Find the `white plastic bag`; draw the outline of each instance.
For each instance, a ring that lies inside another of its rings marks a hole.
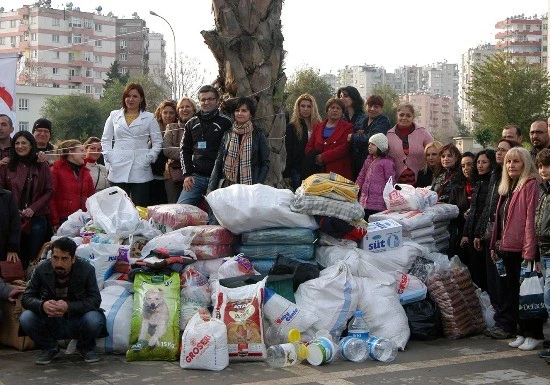
[[[409,274],[394,274],[395,279],[397,284],[397,291],[401,304],[403,305],[419,301],[425,299],[427,294],[427,288],[425,284],[418,278],[413,275]]]
[[[301,227],[311,229],[317,229],[317,224],[312,216],[297,213],[290,211],[290,205],[294,198],[292,191],[285,189],[279,189],[262,184],[248,185],[236,184],[228,187],[211,192],[206,199],[219,223],[234,234],[239,234],[250,231],[261,229],[277,227]]]
[[[491,303],[489,294],[486,292],[481,290],[481,288],[476,288],[476,294],[479,300],[483,313],[484,320],[487,328],[492,328],[495,324],[494,317],[496,313]]]
[[[147,257],[151,251],[158,247],[163,248],[173,253],[176,252],[180,255],[187,255],[195,258],[195,253],[192,251],[190,246],[193,238],[193,233],[185,228],[184,228],[164,234],[162,234],[150,240],[143,248],[141,252],[142,257]]]
[[[197,312],[190,320],[182,336],[182,348],[180,358],[180,368],[187,369],[222,370],[229,365],[229,358],[227,334],[226,326],[221,320],[214,318],[206,317]]]
[[[130,234],[134,234],[140,224],[141,219],[137,210],[128,195],[120,187],[109,187],[93,195],[86,200],[86,208],[93,219],[95,224],[99,225],[107,234],[115,234],[120,238],[127,238]]]
[[[119,248],[122,246],[118,244],[109,244],[89,243],[87,244],[83,244],[77,247],[76,252],[76,256],[82,258],[95,267],[95,273],[99,289],[103,289],[104,285],[104,281],[108,279],[112,275],[119,253]]]
[[[81,228],[87,223],[91,216],[86,212],[84,212],[80,209],[73,213],[68,217],[66,221],[62,223],[56,233],[57,236],[63,236],[72,237],[79,236]]]
[[[340,337],[349,320],[357,308],[357,304],[360,291],[358,289],[356,280],[352,275],[348,266],[345,262],[339,260],[336,264],[321,271],[319,278],[309,280],[301,284],[295,293],[296,305],[315,314],[319,319],[314,325],[317,330],[324,329],[329,331],[332,336]]]
[[[416,190],[413,186],[405,184],[393,184],[393,178],[390,177],[385,186],[383,192],[383,196],[387,209],[392,211],[407,210],[422,210],[425,206],[424,197],[419,193]]]
[[[104,310],[106,318],[106,327],[109,334],[107,337],[98,339],[96,346],[96,352],[107,353],[125,354],[128,348],[130,337],[130,327],[133,309],[133,295],[122,286],[110,286],[104,288],[101,292],[101,309]]]
[[[383,337],[393,340],[401,350],[404,350],[410,336],[410,331],[408,323],[408,319],[400,302],[397,292],[395,279],[389,274],[382,272],[368,262],[362,259],[359,263],[359,276],[357,279],[358,289],[360,293],[357,309],[363,311],[364,316],[370,328],[370,333],[378,337]]]
[[[192,266],[187,266],[181,276],[181,294],[180,299],[181,303],[180,310],[180,330],[184,330],[187,324],[194,314],[202,309],[206,309],[211,303],[211,291],[208,278],[202,274]]]
[[[259,274],[254,268],[252,264],[248,259],[243,257],[243,253],[233,257],[227,257],[222,259],[222,263],[218,270],[217,279],[221,280],[222,279],[250,275],[257,275]]]

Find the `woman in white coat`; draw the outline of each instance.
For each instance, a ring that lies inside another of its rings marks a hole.
[[[108,178],[111,185],[120,187],[130,196],[135,205],[142,206],[147,206],[148,202],[149,188],[148,184],[153,178],[151,165],[156,159],[162,147],[162,135],[154,114],[145,111],[146,103],[144,92],[140,84],[136,83],[131,83],[126,86],[122,96],[122,108],[111,112],[106,122],[101,140],[101,144],[104,152],[105,161],[110,164],[110,168]]]

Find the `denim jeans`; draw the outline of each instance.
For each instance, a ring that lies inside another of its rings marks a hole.
[[[49,240],[49,235],[47,234],[48,228],[48,221],[46,215],[39,216],[33,216],[31,219],[31,230],[30,234],[21,234],[21,259],[25,268],[29,265],[28,264],[36,258],[44,243]]]
[[[193,173],[194,182],[193,186],[190,191],[182,190],[177,203],[180,204],[184,204],[197,205],[204,197],[208,188],[209,180],[210,178],[194,174]],[[209,209],[208,216],[209,220],[209,224],[218,224],[213,214],[211,209]]]
[[[541,257],[541,264],[544,281],[544,300],[546,308],[550,318],[550,257]]]
[[[290,172],[290,183],[293,191],[294,191],[299,187],[301,186],[302,180],[301,175],[299,171],[295,169],[291,169]]]
[[[105,323],[105,317],[98,311],[90,311],[79,317],[73,317],[69,318],[61,317],[50,317],[35,313],[29,310],[25,310],[22,314],[19,320],[22,329],[35,343],[38,348],[42,350],[51,350],[56,348],[58,344],[57,340],[68,339],[78,339],[77,348],[83,351],[90,351],[95,349],[96,343],[96,339],[100,335]]]

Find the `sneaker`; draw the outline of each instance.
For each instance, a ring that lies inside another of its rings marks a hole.
[[[80,350],[79,353],[86,363],[94,363],[100,361],[100,358],[98,354],[93,351],[84,351]]]
[[[514,341],[509,343],[508,345],[513,348],[517,348],[525,342],[525,337],[521,336],[517,336],[516,340]]]
[[[488,337],[491,337],[491,331],[496,327],[494,326],[490,328],[486,328],[483,330],[483,334]]]
[[[527,337],[524,343],[518,347],[518,349],[526,351],[534,350],[542,341],[543,340],[538,340],[534,338],[530,337]]]
[[[546,349],[539,352],[539,357],[546,359],[550,359],[550,349]]]
[[[506,331],[497,326],[489,330],[489,336],[495,339],[507,339],[511,338],[515,336],[515,334]]]
[[[60,353],[60,350],[57,346],[57,348],[49,350],[45,350],[41,353],[36,362],[36,364],[41,365],[45,365],[50,364],[53,359]]]

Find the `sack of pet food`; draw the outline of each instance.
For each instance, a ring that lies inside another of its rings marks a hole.
[[[207,312],[197,312],[190,320],[182,336],[182,346],[180,358],[180,368],[187,369],[223,370],[229,363],[229,359],[227,335],[226,327],[222,320],[211,318],[209,313]]]
[[[230,360],[235,361],[261,361],[266,359],[266,351],[263,330],[263,321],[262,308],[266,278],[255,284],[234,288],[227,288],[223,286],[217,280],[213,284],[214,317],[223,320],[227,328],[229,355]]]
[[[157,360],[176,361],[178,353],[179,335],[180,300],[180,277],[176,271],[168,275],[162,274],[155,274],[137,273],[134,279],[134,305],[131,324],[130,345],[126,355],[127,361],[150,361]]]

